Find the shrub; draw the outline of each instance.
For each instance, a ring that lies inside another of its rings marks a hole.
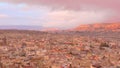
[[[101,42],[100,47],[109,47],[109,44],[107,43],[102,43]]]

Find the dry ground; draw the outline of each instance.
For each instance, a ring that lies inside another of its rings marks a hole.
[[[34,31],[30,31],[22,30],[24,31],[14,30],[0,30],[0,68],[120,68],[120,32],[70,32],[66,31],[62,32],[46,32]]]

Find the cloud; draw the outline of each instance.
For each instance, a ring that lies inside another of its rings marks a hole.
[[[59,8],[57,7],[62,7],[66,9],[80,9],[80,6],[84,4],[88,4],[100,7],[109,8],[113,8],[111,9],[115,8],[113,9],[119,9],[120,7],[117,6],[120,6],[120,0],[103,0],[105,1],[101,0],[0,0],[1,2],[16,3],[24,3],[34,5],[43,5],[48,6],[55,7]]]
[[[41,25],[41,20],[42,18],[42,26],[47,27],[49,27],[62,28],[60,29],[65,28],[63,29],[73,28],[80,25],[80,24],[84,24],[100,22],[104,22],[108,21],[106,22],[116,21],[120,21],[120,14],[119,16],[120,8],[120,0],[0,0],[0,2],[4,2],[11,3],[16,5],[21,4],[23,4],[19,6],[23,9],[21,10],[25,10],[25,12],[33,11],[32,14],[30,16],[32,15],[33,19],[35,17],[39,17],[41,18],[38,22],[37,20],[38,25],[40,23]],[[36,9],[44,10],[47,12],[40,12],[35,16],[36,15],[33,15],[37,13],[33,12],[38,10]],[[47,7],[44,9],[40,7],[42,7]],[[35,9],[33,8],[38,7]],[[43,14],[42,16],[40,15]],[[27,7],[26,5],[27,3]],[[46,10],[47,9],[49,10]]]
[[[5,14],[0,14],[0,18],[8,18],[9,16]]]
[[[45,23],[43,23],[44,28],[45,27],[50,27],[59,28],[63,29],[61,28],[66,29],[73,28],[82,24],[96,23],[100,22],[104,22],[105,20],[110,18],[112,14],[115,14],[108,10],[95,10],[97,11],[93,10],[84,10],[76,11],[62,10],[56,10],[58,11],[53,11],[49,12],[45,19],[48,21]]]

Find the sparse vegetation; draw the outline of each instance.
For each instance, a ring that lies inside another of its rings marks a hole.
[[[102,43],[101,42],[100,47],[109,47],[109,44],[107,43]]]
[[[33,31],[29,31],[5,30],[1,30],[0,33],[1,33],[0,36],[1,40],[0,41],[0,68],[41,68],[112,68],[119,68],[119,64],[120,60],[119,55],[120,57],[119,43],[120,43],[118,38],[113,38],[115,39],[108,37],[111,35],[104,36],[104,33],[103,35],[104,37],[93,35],[96,33],[90,34],[93,36],[89,36],[89,34],[85,35],[86,33],[85,32],[63,32],[53,33],[47,32]],[[103,48],[104,48],[104,50],[100,49]],[[109,43],[106,42],[110,41],[109,42]],[[119,35],[118,36],[119,38]],[[112,48],[113,47],[115,48]]]

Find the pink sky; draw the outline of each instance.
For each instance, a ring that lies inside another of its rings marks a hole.
[[[0,2],[3,2],[12,4],[16,5],[21,4],[25,4],[28,6],[23,6],[24,10],[27,11],[34,10],[33,15],[34,14],[35,14],[34,12],[40,10],[44,11],[42,13],[40,12],[41,13],[37,12],[40,14],[38,17],[41,17],[41,14],[44,14],[41,19],[36,22],[38,23],[34,23],[37,21],[32,21],[31,24],[35,24],[37,25],[41,24],[39,25],[45,27],[49,27],[66,28],[72,28],[77,26],[81,24],[97,23],[106,22],[106,23],[111,22],[120,22],[120,13],[119,15],[120,9],[120,0],[0,0]],[[7,16],[2,14],[0,15],[0,19],[3,16]],[[42,23],[38,22],[42,20]],[[35,8],[37,9],[34,9]]]

